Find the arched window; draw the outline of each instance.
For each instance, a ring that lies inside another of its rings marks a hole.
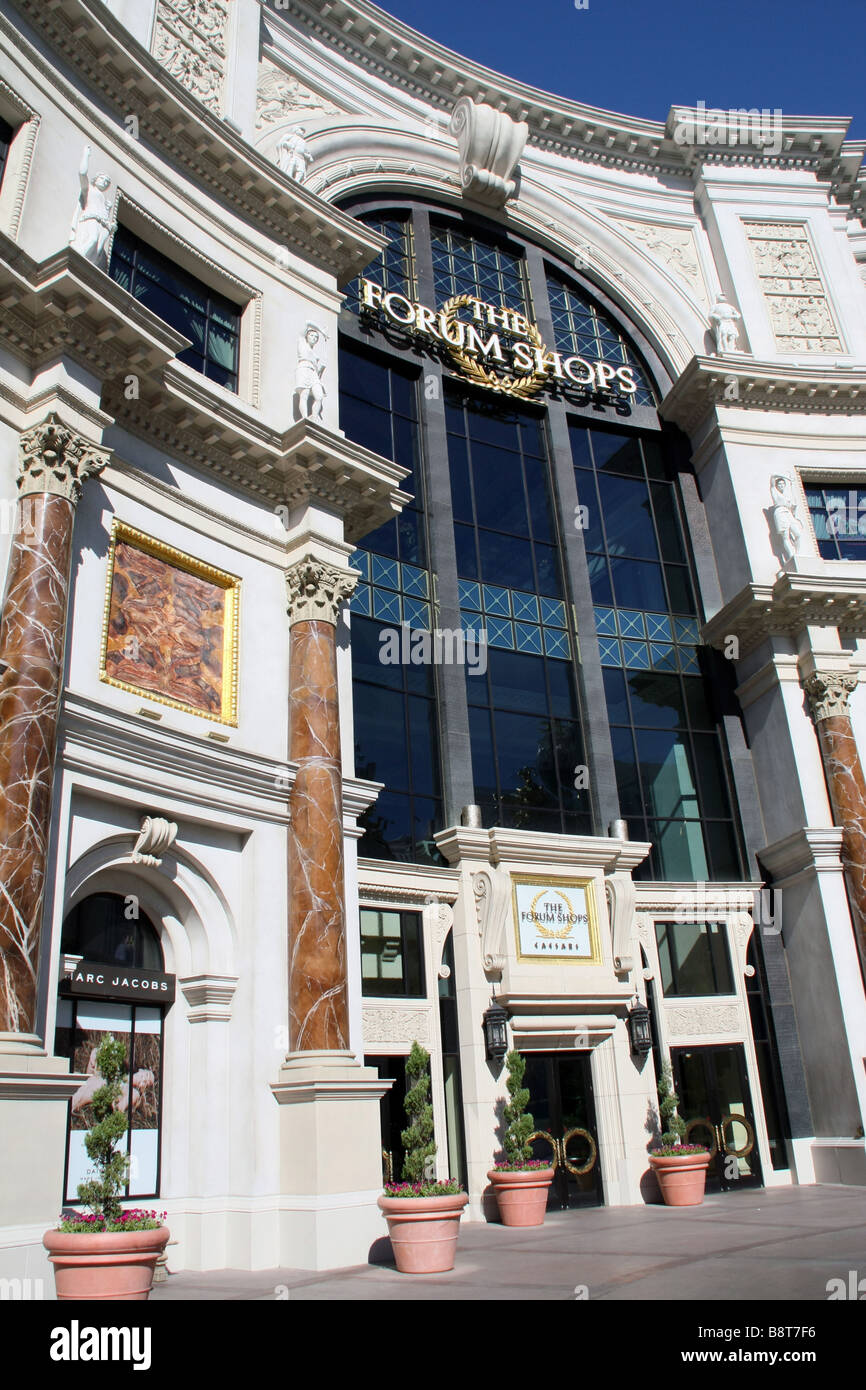
[[[163,970],[163,958],[156,930],[148,917],[140,911],[137,898],[108,892],[90,895],[71,909],[64,922],[61,946],[64,953],[79,956],[86,960],[156,970]]]

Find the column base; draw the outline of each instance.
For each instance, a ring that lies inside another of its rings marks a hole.
[[[289,1054],[272,1089],[280,1108],[280,1161],[281,1183],[280,1264],[300,1269],[325,1270],[367,1263],[376,1242],[387,1237],[386,1225],[375,1202],[382,1189],[380,1100],[392,1083],[357,1061],[351,1053],[319,1051]]]
[[[21,1295],[31,1297],[53,1297],[54,1285],[47,1254],[41,1243],[44,1231],[54,1226],[62,1206],[68,1100],[87,1078],[83,1075],[69,1073],[69,1060],[49,1055],[38,1036],[0,1032],[0,1274],[1,1278],[24,1281],[21,1288],[41,1286],[42,1292]]]

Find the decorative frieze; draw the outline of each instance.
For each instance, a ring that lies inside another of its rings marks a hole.
[[[199,100],[217,114],[222,114],[226,61],[226,39],[228,8],[224,0],[158,0],[153,42],[154,55],[167,71]]]
[[[704,308],[708,307],[708,296],[700,266],[693,232],[688,228],[639,222],[628,219],[618,218],[616,223],[654,259],[663,265],[682,282],[692,295]]]
[[[43,493],[61,497],[76,505],[80,497],[84,480],[103,471],[111,456],[111,450],[95,445],[68,427],[56,413],[52,412],[43,421],[20,435],[19,470],[17,484],[20,498]]]
[[[805,224],[743,221],[758,277],[767,305],[778,351],[788,353],[839,353],[845,350],[811,245]]]
[[[429,1008],[408,1008],[371,1006],[363,1008],[363,1035],[365,1048],[369,1048],[371,1044],[402,1045],[410,1046],[414,1040],[429,1048],[432,1040],[431,1013]]]
[[[849,698],[858,683],[857,673],[847,673],[836,671],[817,671],[804,681],[804,687],[809,703],[811,715],[816,724],[824,720],[839,716],[850,717]]]
[[[297,77],[272,65],[265,60],[259,64],[256,105],[256,130],[262,132],[278,126],[287,121],[342,114],[339,108],[302,84]]]
[[[360,574],[352,569],[343,569],[327,563],[310,554],[290,567],[287,572],[288,610],[291,625],[305,621],[322,621],[336,626],[342,608],[348,601],[360,578]]]
[[[743,1019],[739,1006],[735,1004],[705,1004],[666,1007],[665,1016],[668,1032],[671,1038],[681,1038],[708,1035],[737,1035],[742,1033],[744,1028]]]

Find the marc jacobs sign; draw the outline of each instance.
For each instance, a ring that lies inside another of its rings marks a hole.
[[[82,960],[60,984],[60,994],[87,997],[107,997],[141,1003],[170,1004],[175,1000],[176,975],[157,971]]]
[[[514,920],[517,940],[517,952],[519,960],[564,959],[583,964],[600,964],[602,960],[595,899],[595,887],[593,879],[559,879],[539,880],[533,876],[512,875]]]
[[[390,292],[364,277],[360,282],[360,300],[363,312],[379,315],[415,334],[441,345],[459,370],[466,378],[491,391],[523,398],[535,396],[546,384],[558,382],[590,390],[633,395],[638,387],[632,366],[615,366],[601,360],[569,356],[547,349],[537,327],[526,317],[503,306],[490,304],[467,294],[452,297],[438,311],[411,300],[396,292]]]

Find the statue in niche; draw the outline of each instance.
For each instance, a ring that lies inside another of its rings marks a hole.
[[[69,240],[71,246],[89,261],[101,269],[108,270],[107,246],[113,225],[113,199],[109,199],[107,192],[111,185],[111,180],[107,174],[99,174],[91,179],[88,172],[92,147],[85,145],[79,172],[80,186],[79,197],[72,223]]]
[[[313,155],[309,145],[305,138],[306,132],[305,127],[295,124],[281,139],[275,149],[276,160],[281,170],[298,183],[304,183],[308,165],[313,161]]]
[[[327,340],[327,336],[322,329],[311,321],[307,321],[297,344],[297,365],[294,397],[297,403],[297,411],[300,419],[323,419],[323,405],[326,393],[322,378],[327,364],[319,351],[320,340]]]
[[[794,497],[792,479],[786,475],[773,475],[771,479],[771,496],[773,504],[771,512],[771,521],[784,564],[794,560],[798,554],[804,526],[797,514],[797,509]]]
[[[719,291],[710,312],[710,320],[716,343],[717,354],[722,355],[738,351],[738,333],[737,322],[741,319],[741,315],[727,300],[723,291]]]

